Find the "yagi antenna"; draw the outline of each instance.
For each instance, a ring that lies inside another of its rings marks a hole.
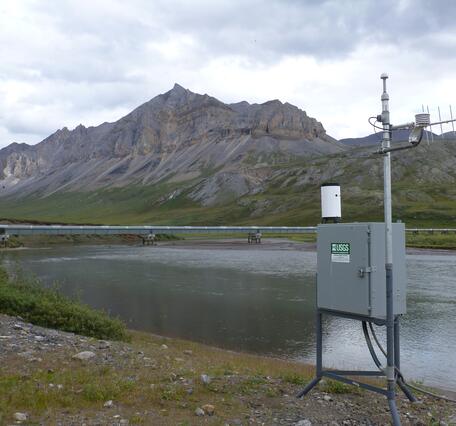
[[[452,122],[451,120],[453,135],[454,138],[455,136],[455,131],[453,118],[452,107],[453,106],[449,105],[450,115]]]
[[[432,125],[430,125],[431,138],[431,142],[434,142],[434,134],[432,129]],[[430,116],[429,108],[428,104],[427,107],[427,112]]]
[[[443,139],[443,124],[452,123],[453,135],[455,135],[454,124],[456,120],[453,117],[452,110],[450,105],[450,120],[442,120],[440,108],[439,106],[437,107],[438,111],[439,121],[435,122],[431,122],[431,119],[428,104],[426,107],[427,112],[424,112],[424,103],[422,106],[422,110],[423,112],[415,115],[415,121],[398,125],[394,125],[388,124],[390,134],[395,131],[400,130],[408,130],[410,131],[408,140],[409,144],[396,146],[383,146],[377,151],[375,153],[380,154],[384,154],[395,151],[410,149],[419,145],[425,133],[428,141],[428,132],[424,132],[426,128],[429,127],[431,132],[431,137],[432,143],[434,134],[432,130],[432,126],[440,126],[441,133],[440,135]],[[379,115],[376,117],[371,117],[369,120],[370,124],[377,127],[374,123],[371,122],[371,118],[376,118],[376,122],[382,122],[383,117]]]
[[[426,131],[425,133],[426,135],[426,141],[428,147],[429,145],[429,132]],[[422,105],[422,113],[424,113],[425,112],[424,105],[423,103]]]
[[[442,122],[440,125],[440,128],[441,132],[440,136],[441,140],[443,137],[443,129]],[[441,121],[442,121],[441,116],[440,108],[438,105],[438,113],[440,123]]]

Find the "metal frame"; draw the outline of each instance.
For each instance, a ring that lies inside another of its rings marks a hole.
[[[361,321],[371,322],[377,325],[387,325],[387,320],[323,309],[317,309],[316,314],[316,376],[310,383],[297,394],[297,398],[302,398],[319,383],[322,378],[325,377],[368,390],[385,396],[388,400],[394,425],[400,425],[399,414],[395,402],[395,385],[391,390],[388,385],[386,389],[373,385],[351,378],[351,376],[370,377],[384,377],[388,379],[386,371],[374,370],[340,370],[324,369],[323,364],[323,338],[322,319],[324,314],[346,318]],[[417,400],[397,374],[400,367],[400,342],[399,327],[400,317],[399,315],[394,318],[394,339],[395,343],[393,356],[394,362],[394,383],[397,384],[406,396],[412,403]]]

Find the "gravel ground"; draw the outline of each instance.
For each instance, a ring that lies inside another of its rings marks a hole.
[[[142,333],[133,335],[132,343],[102,341],[31,325],[17,318],[0,315],[0,424],[47,425],[118,425],[135,424],[158,425],[296,425],[300,426],[323,425],[376,425],[391,424],[386,399],[373,393],[356,390],[348,393],[345,388],[333,387],[326,383],[313,390],[305,399],[297,400],[294,395],[302,386],[277,371],[270,376],[260,375],[254,365],[265,365],[271,369],[276,364],[281,368],[297,368],[290,363],[226,351],[192,343]],[[398,403],[403,425],[445,425],[456,424],[456,405],[421,396],[419,403],[411,404],[400,395]]]

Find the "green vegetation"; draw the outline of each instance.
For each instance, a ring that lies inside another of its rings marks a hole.
[[[456,249],[456,233],[449,234],[433,233],[435,234],[427,233],[421,233],[417,234],[407,234],[407,246],[414,247],[422,248],[441,249]]]
[[[126,328],[123,322],[117,319],[109,317],[106,313],[91,308],[78,301],[69,299],[59,293],[56,288],[45,288],[38,282],[19,273],[14,278],[10,278],[4,269],[0,267],[0,312],[4,314],[21,317],[25,320],[34,324],[102,339],[121,340],[128,339]]]
[[[28,236],[14,236],[9,239],[7,243],[7,248],[30,247],[38,247],[60,245],[83,245],[88,244],[93,245],[122,244],[131,245],[140,244],[142,240],[136,235],[32,235]],[[156,234],[156,241],[161,241],[178,240],[182,238],[175,235],[165,234]]]
[[[332,380],[327,380],[325,379],[323,384],[321,384],[321,389],[325,392],[334,394],[357,393],[361,393],[362,389],[358,387],[352,386],[349,385],[338,381]]]
[[[113,363],[101,365],[95,362],[81,362],[71,358],[74,353],[73,347],[61,347],[54,350],[40,352],[41,362],[27,363],[14,357],[0,365],[0,423],[10,424],[13,412],[19,411],[29,413],[30,424],[56,424],[76,416],[75,424],[92,417],[94,413],[106,415],[105,419],[112,419],[113,413],[119,414],[133,424],[191,425],[196,424],[221,425],[234,418],[247,418],[253,409],[258,409],[272,416],[264,424],[274,424],[273,418],[295,414],[293,407],[284,396],[291,398],[311,380],[315,373],[312,367],[300,363],[227,351],[192,342],[170,339],[139,332],[131,332],[132,339],[127,351],[123,343],[113,344],[112,353]],[[318,386],[318,390],[331,394],[334,401],[328,409],[346,398],[338,395],[348,393],[351,403],[364,406],[377,402],[387,407],[385,400],[368,392],[342,383],[324,379]],[[407,410],[415,416],[422,416],[432,409],[439,413],[434,418],[442,418],[443,412],[450,414],[452,407],[434,400],[407,406]],[[195,408],[211,403],[215,408],[215,416],[195,417]],[[203,384],[200,378],[202,373],[211,376],[210,384]],[[107,400],[113,400],[114,409],[102,408]],[[378,385],[377,380],[372,378],[367,382]],[[300,414],[303,407],[297,407]]]
[[[57,193],[45,197],[40,193],[23,199],[3,198],[0,207],[0,217],[24,221],[40,221],[54,223],[93,224],[218,225],[285,226],[312,226],[320,222],[320,183],[330,180],[336,181],[342,185],[342,208],[344,221],[383,221],[382,161],[380,157],[372,156],[372,148],[315,158],[281,161],[277,158],[268,165],[256,164],[253,169],[256,176],[263,176],[261,192],[236,197],[228,187],[222,190],[219,204],[205,206],[189,197],[201,182],[201,178],[178,183],[170,179],[149,185],[132,185],[121,188],[105,188],[89,192],[78,191]],[[440,142],[432,146],[423,145],[411,152],[393,156],[393,220],[401,220],[409,227],[456,228],[456,186],[450,183],[456,179],[455,169],[450,164],[456,153],[456,143]],[[247,159],[245,164],[240,164],[240,173],[245,173],[244,166],[252,167]],[[204,177],[210,176],[217,170],[205,170]]]
[[[123,418],[128,418],[130,423],[151,424],[144,415],[145,410],[157,413],[168,421],[157,421],[157,424],[195,424],[194,408],[209,403],[216,407],[217,416],[205,418],[205,424],[221,424],[221,419],[237,417],[246,412],[246,398],[259,399],[280,403],[284,392],[295,393],[297,386],[282,382],[281,377],[300,377],[299,383],[306,383],[315,373],[310,366],[297,363],[222,350],[196,343],[172,339],[167,339],[141,332],[131,332],[131,351],[117,358],[114,365],[101,365],[94,363],[84,363],[71,359],[74,350],[62,356],[46,351],[39,354],[42,360],[39,364],[22,362],[14,367],[4,364],[0,366],[0,422],[5,421],[17,410],[30,413],[32,421],[45,414],[47,423],[54,424],[58,415],[76,415],[102,409],[104,402],[113,400],[118,411],[122,410]],[[209,374],[213,381],[205,386],[200,379],[201,374]],[[145,365],[144,359],[138,352],[154,362],[152,367]],[[164,343],[169,347],[165,350],[160,347]],[[66,352],[67,347],[56,350]],[[190,351],[191,355],[185,355],[183,351]]]

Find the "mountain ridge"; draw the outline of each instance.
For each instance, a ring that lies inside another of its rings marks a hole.
[[[171,90],[148,101],[117,121],[93,127],[78,126],[74,129],[61,128],[37,145],[12,144],[0,151],[0,217],[13,219],[84,223],[127,224],[135,223],[197,225],[314,225],[319,222],[320,184],[334,180],[342,185],[343,215],[346,221],[382,220],[382,157],[374,154],[373,140],[379,134],[339,142],[327,134],[322,124],[293,105],[274,100],[259,104],[250,104],[244,101],[226,104],[208,95],[199,95],[177,85]],[[415,149],[392,154],[393,193],[394,217],[415,226],[456,226],[456,142],[453,133],[425,142]],[[393,144],[405,136],[397,132],[393,137]]]
[[[172,89],[149,100],[115,122],[88,127],[81,124],[70,130],[65,127],[55,132],[36,145],[10,145],[0,151],[0,178],[3,189],[2,196],[17,195],[21,196],[38,192],[45,196],[59,191],[100,188],[110,186],[123,186],[134,183],[151,184],[177,173],[183,181],[186,174],[195,177],[200,170],[222,168],[226,171],[236,166],[252,154],[257,156],[275,154],[279,157],[295,157],[344,151],[344,147],[328,135],[321,123],[293,105],[274,100],[259,104],[250,104],[244,101],[232,104],[226,104],[206,94],[202,95],[194,93],[176,83]]]

